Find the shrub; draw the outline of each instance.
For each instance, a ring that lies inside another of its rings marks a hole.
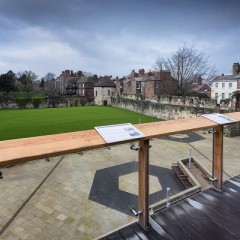
[[[74,102],[74,106],[77,107],[78,105],[78,100],[75,100]]]
[[[32,105],[33,103],[34,108],[39,108],[40,104],[44,101],[44,97],[42,96],[32,96],[31,99]]]
[[[2,92],[0,92],[0,104],[4,102],[4,93]]]
[[[22,109],[26,108],[27,104],[31,103],[31,97],[29,93],[23,92],[18,92],[14,94],[13,98],[16,103],[19,107],[20,108],[24,108]]]
[[[85,106],[88,102],[86,98],[80,98],[80,100],[79,101],[81,106]]]

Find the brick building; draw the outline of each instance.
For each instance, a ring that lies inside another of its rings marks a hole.
[[[87,98],[90,102],[94,100],[94,86],[99,79],[96,75],[88,77],[84,75],[82,71],[75,72],[68,70],[64,70],[61,75],[57,78],[56,83],[60,93],[64,95],[70,96],[74,96],[83,98]]]
[[[56,85],[58,89],[58,90],[61,94],[65,94],[66,89],[68,80],[72,77],[77,77],[81,78],[83,75],[82,71],[79,71],[75,73],[71,70],[64,70],[66,71],[62,71],[61,75],[58,77],[57,77],[56,81]]]
[[[135,96],[140,97],[143,99],[151,99],[158,95],[174,95],[177,90],[177,83],[175,79],[171,75],[170,71],[150,71],[146,73],[144,69],[140,69],[137,73],[135,70],[132,70],[131,74],[116,81],[116,90],[117,94],[123,95],[123,94]]]
[[[196,79],[196,81],[192,83],[191,90],[191,92],[195,92],[201,94],[203,94],[210,98],[211,98],[211,89],[210,84],[204,83],[203,84],[203,80],[201,76],[199,75]]]

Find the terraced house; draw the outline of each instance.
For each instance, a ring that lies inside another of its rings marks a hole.
[[[240,90],[240,64],[238,63],[234,63],[233,66],[233,71],[232,75],[226,75],[222,74],[221,76],[218,76],[212,81],[211,86],[211,98],[217,100],[217,103],[220,103],[220,101],[226,99],[230,99],[232,96],[233,92]]]
[[[97,75],[89,76],[85,76],[82,71],[74,72],[69,70],[66,70],[62,72],[62,73],[58,78],[57,80],[59,88],[59,92],[63,94],[64,95],[72,96],[76,96],[81,98],[85,98],[89,100],[89,101],[93,101],[94,99],[94,86],[99,79]]]
[[[116,84],[116,90],[117,94],[135,98],[136,97],[143,99],[151,99],[157,96],[162,94],[167,95],[174,95],[177,90],[177,83],[175,79],[171,75],[170,71],[150,71],[146,73],[144,69],[140,69],[137,73],[135,70],[132,70],[131,74],[127,75],[127,76],[120,79],[117,79]]]

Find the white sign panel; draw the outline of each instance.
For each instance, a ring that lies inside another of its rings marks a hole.
[[[145,135],[141,132],[135,127],[131,124],[130,123],[126,123],[124,124],[110,125],[106,126],[102,126],[94,127],[107,143],[109,143],[118,142],[126,140],[135,139],[144,137]]]
[[[210,114],[202,115],[202,116],[211,120],[219,124],[226,124],[234,122],[236,122],[236,120],[227,116],[226,116],[222,114],[216,113],[212,113],[214,114]]]

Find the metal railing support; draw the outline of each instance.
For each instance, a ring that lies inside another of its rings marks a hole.
[[[213,182],[215,189],[216,187],[219,191],[220,190],[222,189],[223,175],[223,125],[219,125],[218,127],[215,127],[215,131],[213,137],[213,174],[212,178],[217,180]]]
[[[149,221],[149,140],[143,140],[139,141],[139,214],[139,222],[144,229],[148,229]]]

